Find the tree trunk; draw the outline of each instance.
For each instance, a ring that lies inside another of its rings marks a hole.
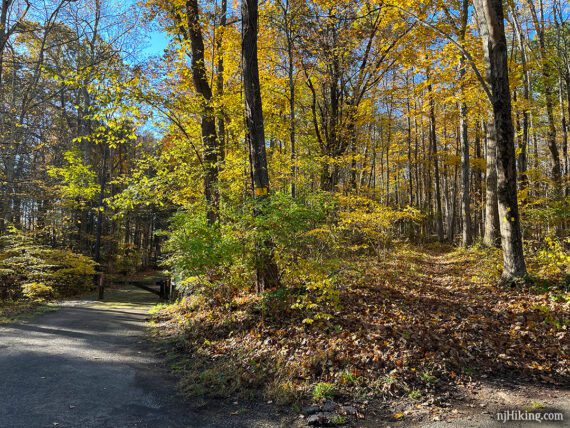
[[[99,197],[98,199],[97,216],[96,239],[94,251],[94,260],[99,263],[101,260],[101,246],[103,230],[104,213],[105,207],[104,203],[107,180],[108,147],[103,144],[103,152],[100,182]]]
[[[467,108],[464,83],[466,72],[466,59],[463,54],[460,59],[459,68],[459,76],[461,91],[461,101],[459,106],[460,120],[460,127],[459,131],[460,135],[461,157],[462,169],[462,198],[461,205],[463,225],[462,226],[462,242],[463,246],[467,247],[471,245],[473,240],[472,233],[471,215],[470,180],[469,142],[468,137]],[[467,0],[463,0],[461,14],[461,26],[459,34],[460,43],[464,44],[465,35],[467,30],[468,18],[468,10],[469,4]]]
[[[514,27],[518,42],[521,56],[521,64],[523,76],[522,82],[523,86],[523,95],[524,99],[527,104],[523,110],[522,125],[522,134],[520,142],[520,150],[521,152],[518,159],[519,181],[521,189],[527,188],[528,184],[527,169],[528,171],[528,150],[530,134],[529,135],[530,117],[528,107],[531,101],[530,78],[530,74],[528,68],[525,41],[524,35],[518,18],[518,14],[515,8],[513,8],[512,16],[513,14]]]
[[[503,258],[503,267],[502,280],[508,282],[526,276],[526,267],[524,258],[517,197],[516,169],[515,160],[514,133],[508,71],[507,44],[505,35],[503,7],[502,0],[474,0],[481,25],[484,48],[488,53],[489,63],[489,80],[491,88],[493,110],[497,141],[497,190]]]
[[[255,215],[261,215],[263,208],[263,204],[269,193],[269,180],[267,159],[265,143],[264,126],[258,64],[257,45],[258,19],[258,0],[242,0],[242,52],[243,76],[245,99],[245,111],[247,130],[247,138],[251,150],[252,172],[254,196],[257,201]],[[273,246],[271,241],[266,240],[259,245],[257,257],[257,289],[259,293],[267,289],[279,286],[279,272],[273,256]]]
[[[433,91],[431,82],[428,84],[429,104],[430,134],[429,132],[431,152],[431,161],[433,162],[434,170],[435,192],[435,201],[436,211],[435,215],[437,236],[440,242],[444,242],[443,214],[442,210],[441,199],[440,181],[439,166],[437,150],[436,118],[435,115],[435,107]],[[429,72],[428,74],[428,81],[429,79]]]
[[[566,117],[566,113],[565,109],[563,92],[564,86],[563,80],[561,74],[559,77],[559,96],[560,110],[560,114],[562,133],[563,138],[562,141],[563,163],[564,164],[563,175],[565,177],[569,174],[568,167],[568,125]]]
[[[291,172],[291,197],[296,198],[297,163],[296,142],[296,125],[295,94],[294,68],[293,47],[293,40],[291,32],[291,28],[287,26],[287,43],[288,65],[289,104],[289,126],[290,148]],[[285,25],[290,25],[290,20],[289,22]]]
[[[460,126],[462,173],[462,212],[463,226],[462,242],[464,247],[471,246],[473,240],[472,233],[471,215],[470,180],[469,147],[467,123],[467,108],[465,103],[461,103],[460,110]]]
[[[217,96],[220,100],[224,94],[224,63],[223,40],[225,31],[225,27],[227,23],[227,0],[221,0],[220,16],[217,39],[216,45],[216,49],[218,57],[216,75],[216,84]],[[225,139],[226,130],[225,123],[225,113],[223,107],[218,107],[217,120],[217,129],[219,164],[219,169],[221,169],[225,160],[225,149],[226,144]]]
[[[191,43],[192,57],[191,66],[194,85],[198,94],[202,97],[201,128],[201,133],[204,146],[203,156],[204,178],[204,190],[206,202],[206,211],[208,223],[213,225],[218,221],[219,215],[218,170],[218,154],[215,113],[212,103],[212,91],[207,76],[204,55],[204,44],[200,22],[198,4],[197,0],[186,0],[188,27],[188,36]]]
[[[562,194],[561,190],[562,186],[561,167],[560,158],[556,141],[556,126],[554,112],[554,98],[553,89],[551,60],[547,51],[544,26],[539,20],[535,5],[533,0],[527,0],[538,40],[540,64],[543,80],[543,85],[548,122],[547,143],[550,152],[551,168],[551,175],[553,182],[554,194],[554,198],[560,198]],[[539,3],[541,15],[542,17],[542,2]]]

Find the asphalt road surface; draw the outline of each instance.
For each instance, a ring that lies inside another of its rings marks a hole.
[[[123,290],[109,293],[105,303],[90,301],[65,302],[57,311],[43,314],[32,319],[0,327],[0,428],[71,427],[158,427],[264,427],[287,426],[287,419],[274,408],[263,404],[250,405],[234,402],[199,399],[190,402],[177,395],[174,380],[145,337],[145,320],[148,309],[157,301],[151,293],[135,290]]]

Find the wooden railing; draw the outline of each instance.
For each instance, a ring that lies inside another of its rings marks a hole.
[[[149,285],[148,281],[140,280],[134,280],[126,278],[125,280],[121,281],[113,280],[113,284],[122,284],[134,286],[157,295],[162,299],[171,301],[174,298],[176,290],[175,285],[170,277],[161,277],[159,278],[155,277],[154,282],[155,288]],[[107,280],[106,275],[101,272],[94,274],[94,282],[97,288],[98,300],[104,300],[104,297]]]

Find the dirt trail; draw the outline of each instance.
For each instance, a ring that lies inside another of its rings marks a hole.
[[[424,427],[437,428],[450,426],[459,428],[480,427],[555,427],[570,426],[570,385],[549,385],[522,379],[499,375],[484,375],[465,385],[460,386],[454,397],[446,401],[442,407],[431,407],[403,399],[399,407],[377,412],[380,417],[384,413],[384,418],[367,417],[360,425],[364,427]],[[460,303],[469,309],[470,313],[493,317],[489,290],[482,290],[478,293],[474,292],[474,285],[465,280],[468,268],[462,260],[445,251],[432,251],[424,251],[415,258],[420,279],[414,285],[422,289],[421,295],[438,294],[442,302],[449,304]],[[548,414],[540,421],[512,421],[513,417],[519,417],[519,411],[526,417],[537,417],[524,415],[530,413]],[[493,290],[498,304],[508,299],[509,290],[501,291]],[[403,412],[407,415],[400,421],[385,421],[394,411]],[[554,421],[547,420],[551,413],[562,414],[562,420]],[[499,416],[512,418],[506,424],[498,420]],[[505,415],[505,411],[511,411],[510,415]]]
[[[281,426],[282,417],[276,410],[262,404],[254,406],[213,400],[187,401],[176,395],[175,382],[155,353],[151,344],[144,339],[146,312],[157,302],[152,294],[135,290],[110,292],[105,303],[90,301],[66,302],[59,310],[39,316],[34,319],[0,327],[0,428],[83,427],[268,427]]]

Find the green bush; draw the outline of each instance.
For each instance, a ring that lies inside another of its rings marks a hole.
[[[65,297],[77,294],[90,288],[92,284],[92,276],[95,272],[96,263],[88,257],[67,250],[51,248],[37,244],[31,237],[12,227],[7,234],[0,238],[0,299],[4,300],[25,297],[31,299],[46,299],[56,297]]]
[[[48,300],[54,297],[55,293],[53,288],[43,283],[39,282],[33,282],[22,285],[22,291],[23,295],[28,299],[34,301],[39,301]]]
[[[231,299],[241,292],[251,290],[255,277],[256,264],[263,251],[270,252],[278,266],[282,289],[267,291],[260,303],[263,314],[282,316],[292,311],[300,315],[305,324],[329,320],[338,309],[340,294],[337,278],[341,259],[356,248],[364,248],[378,252],[387,246],[400,227],[413,227],[423,218],[420,212],[413,209],[396,210],[365,197],[335,197],[325,191],[295,198],[284,192],[277,192],[262,200],[250,200],[244,205],[233,206],[229,203],[221,208],[219,224],[208,225],[203,209],[193,208],[175,215],[172,220],[170,233],[166,248],[169,253],[166,263],[174,273],[185,294],[204,293],[215,304],[231,305]]]

